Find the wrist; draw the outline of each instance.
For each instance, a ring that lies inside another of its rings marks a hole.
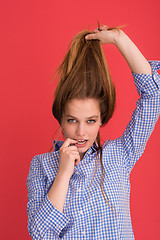
[[[121,42],[124,41],[126,35],[123,31],[119,29],[120,30],[115,29],[114,32],[113,44],[117,47],[118,47]]]
[[[70,178],[70,176],[66,173],[63,172],[59,170],[57,173],[56,177],[59,179],[64,180],[69,182]]]

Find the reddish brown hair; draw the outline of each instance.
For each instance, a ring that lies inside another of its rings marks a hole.
[[[84,99],[85,98],[96,98],[99,102],[102,123],[103,125],[107,124],[113,113],[115,104],[115,90],[111,78],[110,74],[103,51],[99,40],[92,40],[86,41],[85,36],[90,33],[93,33],[90,31],[82,31],[71,41],[71,46],[58,69],[58,73],[60,77],[59,82],[55,91],[55,97],[53,105],[52,110],[54,116],[58,121],[61,124],[62,117],[64,112],[65,106],[68,101],[74,98]]]
[[[63,114],[65,110],[66,103],[72,99],[76,98],[81,99],[89,98],[93,98],[98,100],[100,109],[102,126],[106,125],[111,117],[114,111],[116,95],[115,94],[115,90],[104,54],[104,53],[99,40],[85,40],[86,35],[93,32],[86,30],[81,32],[72,40],[67,53],[58,69],[59,81],[57,87],[55,91],[55,96],[52,108],[53,115],[58,121],[61,126]],[[97,162],[99,152],[100,154],[100,160],[102,172],[101,183],[100,183],[102,194],[106,201],[109,205],[115,214],[115,210],[106,193],[104,196],[104,191],[103,184],[105,173],[102,160],[102,149],[99,132],[96,139],[97,140],[98,146],[96,161]],[[94,177],[96,173],[96,168],[95,171]]]

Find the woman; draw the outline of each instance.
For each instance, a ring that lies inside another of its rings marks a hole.
[[[134,44],[124,32],[117,28],[109,28],[105,25],[91,32],[89,31],[84,31],[78,34],[73,40],[67,54],[59,68],[60,79],[55,92],[55,97],[52,110],[55,118],[59,121],[65,140],[64,142],[60,141],[54,142],[55,148],[53,152],[39,155],[34,157],[31,163],[29,175],[27,180],[28,192],[28,229],[32,239],[115,239],[134,239],[130,215],[129,200],[130,190],[129,175],[134,165],[143,153],[147,141],[151,133],[158,118],[160,110],[160,78],[156,70],[160,68],[160,62],[156,61],[152,61],[148,62]],[[115,140],[108,140],[101,147],[99,128],[107,124],[113,113],[115,101],[115,92],[110,75],[101,46],[101,44],[114,44],[119,50],[126,60],[132,72],[135,83],[140,97],[137,102],[137,106],[127,127],[123,135]]]

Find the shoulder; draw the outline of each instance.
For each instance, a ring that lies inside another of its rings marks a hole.
[[[58,167],[59,163],[59,151],[52,151],[54,152],[50,152],[39,154],[34,156],[31,162],[30,168],[40,170],[38,171],[42,170],[45,175],[48,175],[48,173],[53,172],[51,173],[56,172],[57,172]]]
[[[36,159],[41,162],[44,161],[49,158],[51,153],[48,152],[44,153],[38,154],[33,157],[33,160],[37,160]]]
[[[47,162],[52,159],[53,160],[59,157],[59,151],[55,150],[57,151],[43,153],[35,155],[32,160],[33,161],[39,161],[41,163]]]

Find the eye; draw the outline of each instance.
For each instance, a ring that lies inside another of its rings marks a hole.
[[[95,123],[97,121],[95,120],[92,119],[88,120],[88,123]]]
[[[73,123],[77,121],[74,119],[67,119],[67,120],[69,123]]]

